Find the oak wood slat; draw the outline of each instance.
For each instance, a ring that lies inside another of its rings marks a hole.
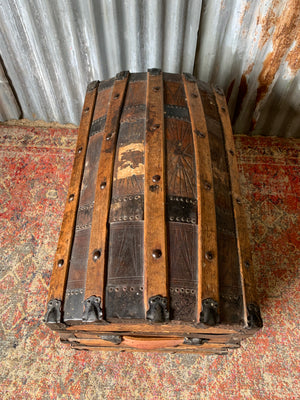
[[[105,271],[107,260],[108,219],[110,206],[111,195],[114,163],[120,116],[124,100],[128,79],[129,73],[125,72],[117,75],[114,84],[109,104],[100,156],[96,183],[95,200],[92,221],[91,234],[89,248],[89,255],[87,269],[87,275],[85,289],[85,300],[92,296],[101,298],[101,306],[104,310]]]
[[[241,329],[240,325],[230,326],[230,328],[227,326],[221,326],[217,325],[214,327],[206,327],[202,328],[198,326],[191,325],[185,324],[161,324],[129,323],[122,323],[113,323],[106,325],[90,324],[74,325],[66,327],[66,331],[79,332],[92,332],[96,333],[109,332],[128,332],[126,333],[134,332],[152,334],[160,333],[171,334],[179,334],[186,333],[186,335],[191,334],[218,334],[216,335],[223,334],[221,335],[230,334],[235,334],[239,333]]]
[[[167,255],[166,232],[165,209],[165,145],[163,94],[163,80],[161,71],[155,70],[149,70],[147,76],[146,113],[145,157],[145,176],[144,199],[144,302],[146,312],[149,308],[149,299],[154,296],[159,295],[167,298]]]
[[[196,80],[187,74],[183,74],[183,79],[190,116],[192,128],[195,153],[197,192],[198,224],[198,283],[197,306],[197,322],[199,322],[202,308],[202,300],[211,299],[218,303],[219,301],[217,239],[217,232],[213,180],[209,141],[204,111]],[[212,321],[211,324],[217,323],[217,321]]]
[[[236,231],[239,262],[243,299],[243,317],[246,325],[247,317],[247,304],[256,304],[256,291],[254,285],[253,269],[250,243],[245,213],[242,203],[242,199],[240,187],[238,166],[231,123],[225,96],[220,89],[214,89],[214,93],[216,101],[221,122],[223,127],[225,147],[228,163],[231,186],[232,199]]]
[[[64,214],[60,232],[57,250],[55,256],[53,269],[48,296],[48,303],[55,299],[63,302],[65,290],[74,233],[74,229],[83,173],[90,128],[93,115],[99,82],[95,81],[88,86],[81,117],[80,125],[78,131],[78,135],[72,172],[70,182]]]

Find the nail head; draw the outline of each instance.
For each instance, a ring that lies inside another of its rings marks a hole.
[[[152,254],[153,258],[157,258],[156,259],[161,257],[162,255],[162,253],[160,249],[157,249],[153,250]]]

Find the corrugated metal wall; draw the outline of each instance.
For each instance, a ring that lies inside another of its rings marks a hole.
[[[168,72],[190,72],[205,81],[220,85],[227,94],[232,119],[236,133],[244,133],[300,137],[300,83],[299,26],[300,0],[165,0],[0,0],[0,46],[2,61],[0,72],[0,116],[2,120],[21,117],[78,124],[87,83],[96,79],[108,79],[123,69],[137,72],[156,67]]]

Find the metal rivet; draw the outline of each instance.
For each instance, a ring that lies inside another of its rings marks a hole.
[[[109,134],[106,136],[106,140],[108,141],[111,140],[112,136],[113,135]]]
[[[74,194],[73,194],[69,196],[69,202],[72,202],[74,199]]]
[[[241,204],[241,202],[242,204],[241,199],[237,198],[236,201],[238,204]]]
[[[209,251],[205,253],[205,258],[210,261],[214,258],[212,257],[214,257],[212,252],[210,251]]]
[[[99,250],[95,250],[93,253],[93,260],[96,261],[99,259],[101,255],[101,251]]]
[[[118,94],[115,94],[114,99],[118,99],[120,95],[121,94],[116,93]]]
[[[58,262],[58,267],[61,268],[64,264],[64,260],[62,259],[61,258]]]
[[[200,130],[195,130],[194,133],[198,136],[202,138],[206,137],[205,136],[205,133],[198,131]]]
[[[247,259],[245,262],[245,267],[248,268],[250,267],[250,263]]]
[[[101,189],[103,190],[106,186],[106,182],[102,182],[100,186]]]
[[[80,153],[81,153],[83,148],[81,147],[79,148],[78,148],[77,152]]]
[[[234,155],[234,151],[232,150],[230,150],[229,153],[233,156]]]
[[[155,175],[152,177],[152,181],[155,182],[159,182],[161,177],[159,176],[161,175]]]
[[[215,88],[217,93],[221,95],[223,94],[222,89],[219,87],[217,87]]]
[[[199,96],[195,93],[191,93],[193,94],[191,95],[193,98],[197,98]]]
[[[211,184],[209,182],[205,182],[204,186],[205,190],[211,190]]]
[[[89,111],[89,107],[86,107],[84,110],[84,112],[88,112]]]
[[[152,130],[155,130],[159,128],[160,126],[160,124],[155,124],[153,125],[152,126]]]
[[[221,107],[221,110],[224,111],[226,110],[225,107]]]
[[[161,257],[162,255],[162,253],[160,249],[156,249],[152,251],[152,254],[153,258],[157,258],[156,259]]]
[[[153,91],[156,92],[158,92],[160,89],[160,87],[158,86],[154,87],[153,86]]]

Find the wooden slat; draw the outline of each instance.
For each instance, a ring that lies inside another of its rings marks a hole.
[[[166,233],[165,210],[165,149],[164,117],[163,100],[163,80],[161,71],[149,70],[147,77],[147,94],[146,103],[147,113],[145,145],[145,178],[144,201],[144,293],[145,311],[149,310],[149,299],[156,295],[167,297],[167,254]]]
[[[101,306],[104,310],[105,271],[107,259],[107,246],[108,220],[110,204],[112,186],[114,162],[121,110],[123,105],[129,73],[125,72],[117,75],[112,92],[107,115],[103,140],[100,156],[96,184],[95,199],[89,248],[89,253],[85,293],[85,300],[92,296],[101,297]]]
[[[242,198],[240,189],[238,165],[236,155],[233,135],[230,118],[224,94],[218,89],[214,89],[214,92],[220,117],[223,128],[224,136],[225,148],[227,156],[231,186],[232,200],[234,213],[237,241],[241,279],[243,298],[243,317],[246,324],[247,318],[247,304],[252,304],[256,303],[256,296],[253,277],[253,271],[251,249],[247,226],[246,218],[242,202]]]
[[[93,115],[99,82],[91,82],[88,87],[83,108],[80,125],[78,131],[78,135],[73,166],[66,204],[55,257],[53,270],[48,295],[48,301],[55,299],[63,301],[67,278],[74,233],[74,229],[82,179],[90,127]]]
[[[111,333],[120,332],[133,332],[142,334],[156,334],[160,332],[167,334],[178,334],[187,336],[192,333],[203,334],[228,334],[241,335],[240,331],[241,327],[238,324],[234,326],[220,325],[213,327],[201,327],[183,323],[179,324],[159,324],[159,325],[140,323],[141,324],[131,323],[113,322],[106,325],[90,324],[74,325],[66,327],[66,331],[80,332],[88,332],[103,333],[107,332]]]
[[[198,224],[198,283],[197,306],[197,318],[199,323],[202,306],[202,301],[206,299],[212,299],[219,303],[218,276],[217,232],[212,169],[209,141],[204,111],[197,83],[191,76],[184,74],[183,79],[190,116],[193,133],[193,137],[195,153],[197,192]]]

